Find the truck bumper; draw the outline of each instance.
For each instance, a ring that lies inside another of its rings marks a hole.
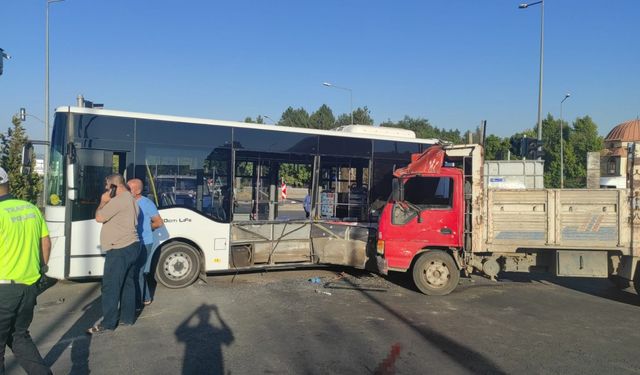
[[[376,261],[379,274],[386,275],[388,274],[388,263],[386,259],[380,256],[376,256]]]

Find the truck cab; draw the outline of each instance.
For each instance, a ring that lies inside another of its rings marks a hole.
[[[393,193],[390,200],[383,210],[379,220],[378,237],[378,253],[384,256],[389,270],[405,272],[412,269],[415,284],[424,294],[437,295],[449,294],[456,286],[460,275],[460,268],[455,260],[459,258],[464,244],[465,225],[464,220],[465,207],[464,172],[455,161],[446,160],[445,150],[440,146],[433,146],[424,153],[414,155],[409,166],[394,171]]]

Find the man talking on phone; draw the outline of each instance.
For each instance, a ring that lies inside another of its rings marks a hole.
[[[123,325],[132,325],[135,320],[135,284],[134,265],[139,254],[140,246],[137,231],[137,218],[139,209],[134,198],[125,184],[122,175],[114,174],[105,178],[105,193],[102,194],[100,203],[95,216],[96,221],[102,224],[100,236],[100,243],[102,251],[106,252],[102,282],[102,301],[103,321],[87,330],[88,334],[99,334],[105,332],[113,331],[119,323]]]

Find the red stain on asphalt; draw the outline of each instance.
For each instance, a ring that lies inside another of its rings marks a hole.
[[[395,373],[395,363],[400,354],[401,350],[401,343],[396,343],[391,346],[390,352],[388,355],[377,367],[374,371],[374,374],[379,375],[391,375]]]

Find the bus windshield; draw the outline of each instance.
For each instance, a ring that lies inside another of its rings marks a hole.
[[[46,189],[47,193],[46,204],[56,206],[65,204],[65,196],[64,191],[65,187],[64,182],[64,150],[66,138],[67,113],[56,113],[51,141],[50,151],[49,174],[48,185]]]

